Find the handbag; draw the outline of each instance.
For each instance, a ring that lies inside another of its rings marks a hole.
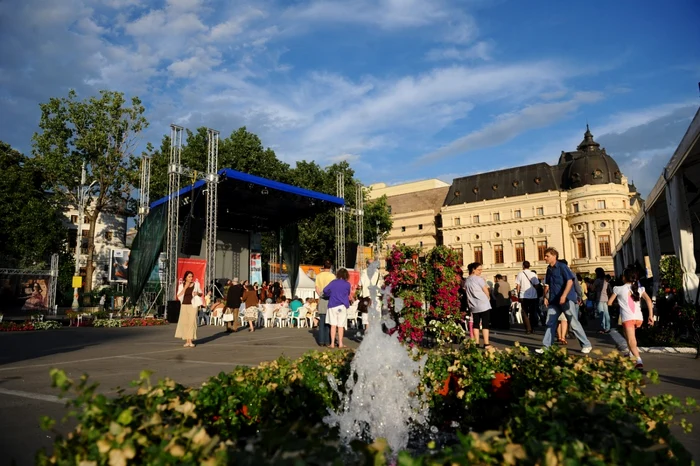
[[[233,313],[231,309],[230,308],[226,308],[226,310],[222,318],[223,322],[232,322],[234,319]]]
[[[202,306],[203,305],[203,301],[201,297],[196,295],[193,295],[191,305],[196,308],[198,308]]]

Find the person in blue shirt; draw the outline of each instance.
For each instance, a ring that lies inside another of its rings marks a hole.
[[[559,317],[563,312],[570,323],[570,328],[581,344],[581,353],[588,354],[592,350],[592,346],[587,337],[583,328],[578,320],[576,304],[578,297],[574,285],[575,276],[566,264],[559,261],[557,249],[547,247],[544,258],[548,265],[544,286],[545,299],[544,303],[547,308],[546,330],[543,340],[543,345],[545,349],[550,347],[557,329]],[[540,348],[536,352],[541,353],[545,350]]]
[[[299,317],[299,310],[303,305],[303,301],[302,303],[301,299],[296,296],[295,296],[293,300],[291,301],[289,305],[291,312],[291,316],[294,317]]]
[[[349,301],[351,290],[351,286],[349,282],[349,272],[344,268],[340,268],[336,274],[336,279],[330,282],[323,290],[323,294],[328,297],[328,304],[327,321],[330,325],[330,348],[335,348],[335,337],[337,328],[338,342],[338,348],[344,348],[343,340],[344,332],[347,327],[347,310],[350,305]]]

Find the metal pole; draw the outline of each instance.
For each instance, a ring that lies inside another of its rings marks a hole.
[[[75,269],[74,273],[75,277],[80,277],[80,265],[82,241],[82,229],[84,214],[84,199],[85,195],[84,190],[84,186],[86,182],[86,163],[83,161],[81,172],[81,181],[78,194],[78,213],[77,236],[77,240],[75,256]],[[74,286],[74,292],[72,306],[73,309],[77,309],[80,307],[79,300],[79,288]]]

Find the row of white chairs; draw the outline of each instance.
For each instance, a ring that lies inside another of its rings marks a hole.
[[[279,307],[275,304],[263,304],[258,306],[258,318],[255,324],[260,327],[291,327],[296,324],[297,328],[314,328],[314,319],[318,316],[316,311],[311,311],[307,308],[302,306],[298,311],[298,316],[292,316],[291,310],[287,307]],[[358,325],[358,316],[357,305],[355,301],[348,310],[347,317],[348,321],[356,328]],[[223,315],[212,315],[210,319],[210,325],[224,326]],[[242,307],[239,312],[239,317],[242,326],[246,324],[245,317],[245,309]]]

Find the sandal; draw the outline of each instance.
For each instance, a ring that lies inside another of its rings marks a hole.
[[[486,345],[484,345],[483,349],[486,350],[492,349],[494,347],[490,344]]]
[[[557,342],[563,345],[568,345],[568,341],[564,339],[558,339]]]

